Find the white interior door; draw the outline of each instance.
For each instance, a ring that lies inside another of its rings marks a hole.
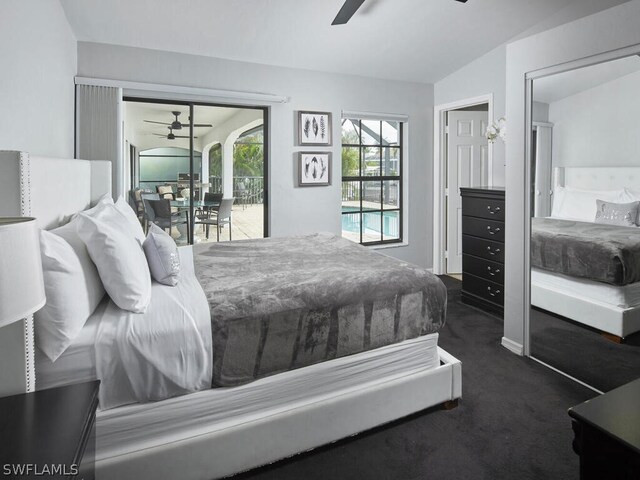
[[[486,186],[488,183],[488,142],[485,136],[489,113],[481,111],[449,111],[448,115],[447,130],[447,186],[446,190],[447,208],[446,273],[462,273],[462,265],[461,200],[459,187]]]

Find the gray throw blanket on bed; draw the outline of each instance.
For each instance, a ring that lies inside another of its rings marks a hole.
[[[194,245],[193,249],[196,275],[206,294],[211,311],[213,344],[213,386],[234,386],[277,373],[360,352],[438,331],[445,322],[446,288],[437,277],[423,269],[372,251],[344,239],[328,234],[254,240]]]
[[[575,277],[579,277],[620,286],[640,281],[640,229],[636,227],[625,227],[548,218],[532,218],[531,261],[532,266],[542,269]]]

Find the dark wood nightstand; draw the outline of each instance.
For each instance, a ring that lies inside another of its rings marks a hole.
[[[580,457],[580,476],[581,480],[600,479],[614,480],[619,479],[640,479],[640,378],[625,385],[572,408],[568,412],[573,420],[572,424],[575,435],[573,446],[574,450]]]
[[[99,380],[29,393],[0,398],[0,476],[23,478],[71,478],[89,480],[94,479],[95,437],[95,416],[98,403]]]

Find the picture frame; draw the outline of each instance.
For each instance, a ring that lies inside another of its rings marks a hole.
[[[332,116],[330,112],[304,111],[298,111],[298,142],[300,146],[332,146]]]
[[[298,152],[298,186],[302,187],[315,186],[327,186],[331,185],[332,164],[332,156],[331,152]]]

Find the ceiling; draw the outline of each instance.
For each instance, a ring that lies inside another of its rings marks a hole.
[[[562,99],[604,84],[624,76],[640,71],[640,58],[637,54],[633,56],[569,71],[534,80],[533,89],[533,96],[535,101],[549,104]]]
[[[470,0],[466,3],[450,0],[367,0],[347,25],[330,26],[344,0],[60,0],[77,40],[147,48],[289,67],[426,83],[434,83],[496,47],[540,24],[553,27],[550,17],[565,21],[621,3],[627,0]]]
[[[189,123],[189,106],[179,105],[126,101],[125,106],[125,136],[129,141],[137,146],[139,150],[145,150],[151,148],[172,146],[185,148],[189,148],[189,139],[177,138],[169,141],[166,136],[169,132],[168,126],[145,122],[144,120],[150,120],[158,122],[171,123],[175,118],[171,111],[181,111],[178,120],[182,123]],[[222,125],[233,116],[240,112],[238,108],[205,106],[196,105],[194,109],[195,124],[210,124],[214,127],[194,127],[194,136],[198,137],[195,141],[195,149],[200,151],[202,147],[202,140],[217,127]],[[182,129],[173,131],[174,135],[183,136],[189,136],[189,128]]]

